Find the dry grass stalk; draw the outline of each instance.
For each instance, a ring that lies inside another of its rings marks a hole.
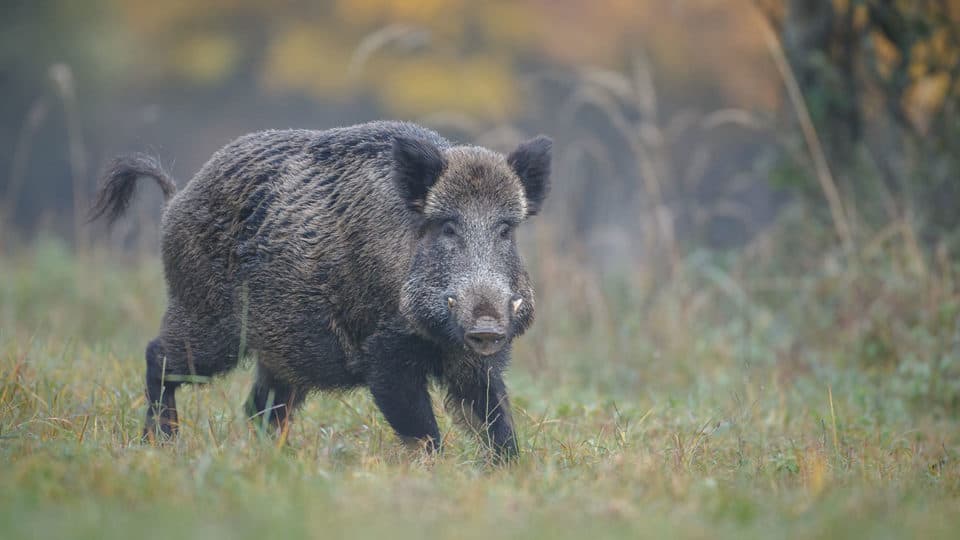
[[[842,201],[804,98],[779,40],[771,28],[767,18],[758,17],[760,27],[773,60],[784,82],[790,102],[798,119],[805,142],[809,150],[814,166],[816,176],[827,200],[835,229],[845,248],[850,252],[854,246],[852,233]]]
[[[34,136],[46,117],[47,109],[44,99],[42,97],[35,100],[29,110],[19,133],[14,151],[7,188],[0,206],[0,232],[8,230],[7,226],[12,220],[20,190],[24,181],[28,159],[31,152]],[[4,239],[0,233],[0,248]]]
[[[81,129],[75,89],[75,79],[71,68],[64,64],[56,64],[50,67],[49,74],[64,105],[65,118],[69,148],[69,159],[73,186],[74,212],[74,230],[75,246],[80,253],[85,250],[87,236],[84,221],[87,205],[87,157]]]

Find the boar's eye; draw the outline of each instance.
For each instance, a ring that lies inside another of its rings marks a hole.
[[[452,221],[446,221],[442,226],[441,233],[442,231],[442,235],[448,238],[454,238],[458,236],[458,233],[455,226]]]
[[[501,223],[498,230],[500,238],[506,240],[510,238],[513,228],[509,223]]]

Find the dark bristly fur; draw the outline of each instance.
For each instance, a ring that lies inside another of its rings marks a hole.
[[[510,359],[510,342],[528,328],[534,317],[534,292],[516,249],[514,228],[539,210],[549,187],[550,140],[541,136],[519,146],[508,158],[480,147],[454,145],[433,132],[409,123],[376,122],[325,131],[267,131],[244,136],[220,150],[179,193],[153,159],[142,155],[119,160],[111,167],[92,215],[116,219],[130,202],[137,177],[154,177],[169,200],[162,218],[162,252],[169,302],[158,336],[146,348],[147,417],[143,436],[172,435],[177,427],[175,392],[180,383],[200,381],[233,368],[244,353],[256,356],[257,377],[247,402],[247,414],[281,427],[310,391],[366,387],[399,437],[435,448],[441,442],[426,383],[433,378],[447,387],[446,409],[479,434],[501,460],[516,455],[517,449],[503,373]]]

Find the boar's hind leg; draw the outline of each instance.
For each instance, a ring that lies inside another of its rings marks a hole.
[[[245,412],[249,419],[259,426],[269,425],[276,430],[284,429],[292,413],[303,401],[305,392],[279,379],[262,364],[258,362],[256,379],[245,404]]]
[[[144,440],[152,440],[159,436],[170,437],[176,433],[178,421],[175,397],[175,392],[180,383],[171,381],[168,376],[166,356],[160,338],[151,341],[146,348],[146,387],[147,413],[142,435]]]
[[[168,438],[178,432],[178,419],[175,396],[176,391],[182,384],[207,382],[210,377],[224,372],[238,364],[239,340],[230,320],[218,318],[199,322],[194,318],[189,318],[172,303],[165,316],[161,335],[149,343],[146,350],[146,397],[148,405],[143,433],[143,440],[152,440],[159,436]]]

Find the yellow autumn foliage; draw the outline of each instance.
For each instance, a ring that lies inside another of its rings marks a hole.
[[[419,115],[440,111],[457,111],[485,118],[503,119],[515,112],[519,104],[516,82],[503,63],[489,57],[445,59],[419,58],[394,63],[392,68],[383,73],[382,80],[375,88],[380,100],[390,109],[412,115]]]
[[[467,2],[459,0],[336,0],[336,13],[340,15],[345,22],[356,25],[381,24],[388,22],[401,21],[409,23],[434,24],[458,18],[464,13],[464,6]]]
[[[171,53],[173,64],[178,72],[185,77],[198,82],[208,84],[220,81],[233,71],[238,59],[238,47],[235,39],[230,35],[219,33],[192,35],[176,44]]]
[[[913,125],[922,133],[926,132],[936,111],[939,110],[949,92],[951,84],[951,79],[948,73],[940,71],[920,78],[910,86],[904,97],[904,108]]]
[[[521,106],[520,88],[530,66],[597,67],[629,72],[639,54],[649,59],[659,79],[680,88],[717,87],[729,105],[769,110],[778,107],[782,88],[756,21],[757,5],[771,13],[784,13],[782,1],[708,0],[677,2],[650,0],[532,0],[471,2],[466,0],[331,0],[313,2],[237,0],[186,1],[105,0],[132,41],[132,49],[150,53],[146,76],[161,79],[172,75],[194,84],[215,85],[242,69],[258,75],[260,84],[269,92],[298,92],[320,100],[346,99],[359,93],[375,96],[391,115],[410,116],[443,108],[494,120],[515,113]],[[927,111],[952,90],[934,75],[957,61],[960,50],[943,28],[920,41],[909,51],[911,62],[907,67],[913,88],[907,98],[920,100],[912,107]],[[422,47],[408,47],[388,41],[364,58],[359,76],[351,72],[357,51],[369,36],[390,26],[409,28],[426,36]],[[888,78],[904,53],[877,32],[871,33],[879,74]],[[854,9],[854,21],[859,28],[869,23],[865,5],[847,0],[832,0],[836,10]],[[949,13],[960,25],[960,0],[948,0]]]
[[[270,91],[299,91],[318,98],[344,97],[351,86],[346,74],[351,52],[344,39],[330,33],[318,30],[316,26],[306,23],[295,23],[286,27],[283,32],[278,33],[268,47],[261,78],[264,87]]]

